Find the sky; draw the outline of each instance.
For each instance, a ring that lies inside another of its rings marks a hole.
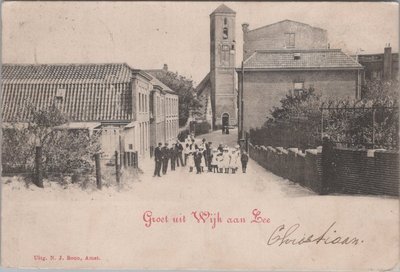
[[[382,53],[386,44],[390,43],[394,52],[398,52],[399,8],[397,3],[361,2],[346,3],[340,2],[180,2],[58,2],[10,2],[2,3],[2,59],[4,63],[117,63],[124,62],[135,68],[142,69],[153,69],[162,68],[164,63],[168,64],[169,70],[179,73],[193,79],[198,84],[208,72],[210,64],[209,30],[210,26],[209,14],[222,3],[236,11],[236,40],[237,44],[236,63],[238,68],[242,60],[242,48],[243,38],[241,24],[247,21],[252,29],[287,19],[298,21],[328,30],[328,38],[331,48],[339,48],[350,55],[362,48],[362,53]]]

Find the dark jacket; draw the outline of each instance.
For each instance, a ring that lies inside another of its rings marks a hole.
[[[183,151],[183,147],[182,144],[178,143],[177,143],[175,147],[178,153],[182,152]]]
[[[163,153],[161,147],[156,147],[154,151],[154,156],[156,161],[158,161],[162,160],[163,156]]]
[[[241,162],[248,162],[248,161],[249,158],[247,154],[242,153],[241,156]]]
[[[170,153],[169,155],[170,151],[169,153],[169,148],[168,148],[164,146],[162,149],[162,154],[163,160],[168,160],[170,157]]]
[[[200,153],[195,153],[194,156],[194,161],[196,165],[200,165],[201,164],[202,154]]]

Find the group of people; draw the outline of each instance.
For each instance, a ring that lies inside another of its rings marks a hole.
[[[230,148],[221,144],[217,147],[213,147],[212,142],[208,142],[203,138],[201,142],[197,142],[193,134],[187,136],[183,144],[177,140],[170,148],[168,143],[163,144],[159,143],[154,152],[155,162],[155,167],[154,176],[161,177],[161,169],[164,176],[168,170],[168,164],[170,161],[171,167],[171,171],[174,171],[176,166],[188,166],[190,173],[196,168],[196,174],[200,174],[206,171],[213,173],[230,173],[235,174],[241,166],[243,174],[246,170],[249,157],[245,151],[241,151],[238,144],[234,148]]]
[[[158,146],[154,149],[155,167],[154,176],[161,177],[161,171],[163,175],[167,174],[169,161],[171,166],[171,171],[175,171],[176,167],[184,166],[183,155],[183,145],[178,141],[175,143],[173,143],[170,148],[168,143],[163,144],[159,142]]]

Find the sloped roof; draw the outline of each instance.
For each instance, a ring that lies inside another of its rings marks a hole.
[[[270,27],[278,24],[287,23],[294,23],[294,24],[307,26],[311,28],[318,29],[326,31],[327,30],[318,27],[312,26],[306,23],[296,21],[287,19],[280,21],[270,24],[259,27],[255,29],[249,30],[249,32],[256,31],[261,29]]]
[[[30,107],[45,109],[55,104],[59,107],[61,111],[68,115],[71,121],[116,121],[129,120],[133,119],[132,112],[131,70],[126,64],[83,64],[53,65],[31,65],[5,64],[2,68],[2,105],[1,105],[3,121],[7,122],[16,121],[27,121],[30,117]]]
[[[236,14],[236,12],[224,4],[222,4],[214,10],[211,14],[220,13],[227,13]]]
[[[173,94],[176,94],[177,96],[177,93],[162,82],[157,78],[158,72],[161,72],[161,70],[145,70],[144,72],[149,75],[152,79],[151,78],[151,82],[153,85],[157,85],[162,88],[163,91]]]
[[[244,63],[244,68],[247,69],[276,70],[285,70],[318,69],[362,69],[362,66],[352,58],[344,53],[339,49],[317,49],[313,50],[277,50],[255,51]],[[295,59],[295,55],[299,55],[299,59]]]
[[[129,82],[131,79],[131,70],[129,66],[123,63],[121,64],[38,64],[2,64],[2,80],[6,83],[10,82],[15,83],[55,83],[59,84],[74,83],[116,83]]]
[[[206,87],[211,86],[210,75],[210,73],[209,72],[197,86],[196,85],[195,92],[197,96],[201,95],[204,90],[208,90],[207,89]]]
[[[199,101],[202,106],[200,110],[200,117],[205,117],[208,109],[207,110],[208,101],[210,98],[211,86],[210,73],[208,73],[205,77],[198,85],[195,89],[195,92]]]

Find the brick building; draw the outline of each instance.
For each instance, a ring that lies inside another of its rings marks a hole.
[[[384,53],[376,54],[360,54],[353,57],[357,58],[359,63],[363,66],[365,71],[364,75],[366,80],[387,80],[394,79],[398,78],[399,60],[399,53],[392,53],[392,47],[388,46],[384,48]]]
[[[179,102],[178,97],[174,91],[173,91],[154,76],[150,75],[152,79],[151,80],[153,87],[150,98],[150,125],[151,133],[150,145],[154,148],[160,143],[175,141],[177,136],[179,132],[179,121],[178,104]]]
[[[235,64],[236,52],[235,29],[235,22],[236,12],[222,4],[210,14],[210,71],[196,88],[196,92],[203,106],[203,115],[199,118],[209,122],[215,128],[227,125],[237,125],[237,100],[236,81]],[[212,118],[209,117],[211,112]]]
[[[239,127],[242,133],[248,132],[250,128],[254,128],[262,126],[273,108],[280,105],[280,100],[290,92],[297,92],[312,87],[325,97],[340,98],[355,98],[360,97],[360,93],[362,73],[362,66],[339,49],[329,49],[326,30],[314,27],[301,23],[287,20],[253,30],[249,30],[249,24],[242,24],[244,39],[243,54],[244,58],[243,69],[237,68],[239,79],[239,90],[242,89],[241,83],[243,78],[243,90],[241,94],[243,105],[239,107],[239,115],[242,120]]]
[[[121,152],[137,151],[141,157],[148,157],[150,150],[151,138],[150,131],[152,111],[150,106],[151,94],[154,88],[151,76],[140,70],[132,69],[126,64],[54,64],[34,65],[2,64],[2,116],[4,126],[11,122],[23,123],[30,119],[28,104],[42,110],[54,104],[69,117],[69,122],[65,126],[72,129],[85,129],[90,131],[97,130],[101,131],[101,146],[105,157],[111,157],[115,150]],[[177,112],[177,102],[162,106],[168,111]],[[177,96],[172,91],[169,95],[171,99],[178,100]],[[176,136],[176,132],[169,132],[171,136]],[[158,132],[162,135],[167,132]]]

